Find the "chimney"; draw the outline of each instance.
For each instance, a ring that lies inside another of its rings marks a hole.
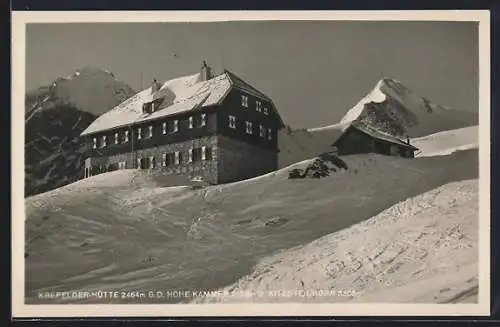
[[[206,81],[212,78],[212,73],[211,69],[207,64],[205,60],[204,60],[202,64],[200,75],[200,81]]]
[[[151,92],[152,94],[156,92],[160,89],[160,84],[156,81],[158,80],[154,79],[153,80],[151,88]]]

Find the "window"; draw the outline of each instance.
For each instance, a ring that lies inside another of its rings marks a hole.
[[[115,137],[114,143],[117,144],[119,143],[119,133],[115,133],[114,137]]]
[[[148,127],[148,131],[147,138],[152,138],[153,134],[153,126],[151,125],[149,126]]]
[[[229,127],[233,129],[236,129],[236,117],[231,115],[229,115]]]
[[[137,163],[138,167],[136,168],[141,169],[146,169],[151,168],[152,159],[150,159],[154,157],[148,157],[150,158],[145,157],[147,158],[138,158]]]
[[[206,150],[207,150],[206,146],[202,146],[201,149],[201,160],[204,160],[202,161],[206,160],[207,154],[206,156],[207,152]]]
[[[168,154],[164,153],[162,155],[162,165],[163,167],[167,166],[167,155]]]
[[[175,161],[175,153],[165,153],[163,154],[162,155],[162,166],[165,167],[172,165]]]
[[[192,160],[193,162],[197,162],[203,160],[205,160],[205,156],[206,157],[203,151],[205,151],[206,147],[202,147],[200,148],[196,148],[192,149]]]
[[[139,128],[137,130],[137,138],[139,141],[142,137],[142,130],[143,129]]]
[[[154,169],[156,166],[156,160],[154,156],[150,156],[149,159],[149,167],[150,169]]]
[[[260,128],[260,137],[265,137],[265,132],[266,132],[265,128],[261,125],[259,126]]]
[[[152,114],[150,113],[154,112],[154,103],[152,102],[147,102],[149,103],[144,103],[143,106],[143,113]]]
[[[198,127],[196,128],[206,126],[206,114],[203,113],[198,116],[198,115],[193,117],[189,117],[189,128]]]
[[[268,128],[268,140],[271,140],[272,138],[272,132],[271,128]]]
[[[181,157],[181,153],[178,151],[176,151],[174,155],[174,161],[176,165],[179,165],[180,164],[182,159]]]
[[[246,133],[251,135],[252,133],[252,122],[247,121],[245,122],[246,124]]]
[[[97,138],[94,137],[93,140],[93,148],[96,149],[97,147]]]
[[[217,158],[217,149],[214,145],[214,148],[213,146],[210,152],[208,148],[207,150],[207,160],[211,160],[212,159]]]
[[[192,162],[193,160],[193,149],[189,149],[188,152],[188,162]]]
[[[118,169],[121,170],[126,169],[126,162],[124,161],[122,162],[118,162]]]
[[[162,156],[162,166],[165,167],[169,165],[167,153],[163,153]]]
[[[122,143],[127,143],[129,140],[129,131],[127,131],[129,130],[125,131],[125,135],[124,142]]]
[[[268,109],[269,108],[265,107],[263,109],[265,115],[268,115]]]
[[[260,101],[256,101],[256,110],[257,112],[261,112],[262,110],[262,103]]]
[[[104,136],[102,136],[102,140],[101,147],[102,148],[106,147],[107,143],[107,138],[104,134]]]
[[[165,134],[169,134],[174,133],[178,131],[178,120],[172,120],[174,121],[164,122],[162,124],[162,133]]]
[[[248,108],[248,96],[244,95],[241,95],[241,105],[244,107]]]

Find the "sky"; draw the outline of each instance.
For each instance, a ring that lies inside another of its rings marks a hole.
[[[119,79],[137,90],[148,87],[153,78],[165,80],[198,72],[203,59],[217,72],[228,69],[272,98],[286,124],[296,128],[318,127],[335,123],[352,107],[373,88],[380,78],[389,77],[398,80],[404,85],[435,103],[460,110],[478,111],[478,24],[472,22],[358,21],[264,21],[250,22],[157,23],[110,23],[28,24],[26,31],[26,89],[30,90],[50,83],[58,77],[69,75],[85,66],[109,70]]]

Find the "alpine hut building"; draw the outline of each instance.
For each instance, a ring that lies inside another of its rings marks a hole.
[[[209,184],[225,183],[250,178],[276,170],[278,163],[278,130],[285,126],[271,98],[226,69],[215,77],[209,66],[204,61],[199,72],[195,74],[177,78],[161,83],[155,80],[150,87],[138,93],[96,119],[81,135],[89,145],[90,150],[85,161],[84,177],[119,169],[137,169],[160,170],[167,175],[174,175],[187,183],[194,177],[201,178]]]

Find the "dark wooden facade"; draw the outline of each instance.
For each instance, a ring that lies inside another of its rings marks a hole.
[[[90,150],[87,156],[93,157],[108,156],[120,153],[131,152],[165,144],[175,143],[207,136],[222,135],[255,145],[278,151],[277,130],[283,127],[275,109],[271,110],[274,106],[267,100],[258,98],[252,95],[247,95],[243,92],[238,90],[232,90],[221,105],[209,107],[140,123],[125,127],[120,127],[84,136]],[[170,127],[176,119],[178,123],[178,130],[174,132],[168,131],[164,135],[163,130],[163,123]],[[268,115],[256,111],[256,101],[261,101],[263,108],[268,108]],[[241,95],[248,96],[248,108],[242,108],[241,103]],[[200,118],[202,114],[206,115],[206,124],[202,126],[196,123]],[[235,128],[231,128],[229,122],[229,116],[235,116]],[[247,121],[252,123],[252,134],[247,133],[246,126]],[[193,127],[189,129],[189,117],[193,117]],[[266,129],[264,136],[260,136],[260,126]],[[128,142],[124,142],[125,131],[129,131]],[[115,133],[119,133],[119,142],[115,145]],[[106,135],[106,146],[102,147],[102,137]],[[147,136],[150,126],[152,126],[152,137]],[[143,135],[138,140],[138,133],[139,127]],[[97,144],[97,148],[93,147],[95,137]],[[271,131],[270,138],[267,132]]]

